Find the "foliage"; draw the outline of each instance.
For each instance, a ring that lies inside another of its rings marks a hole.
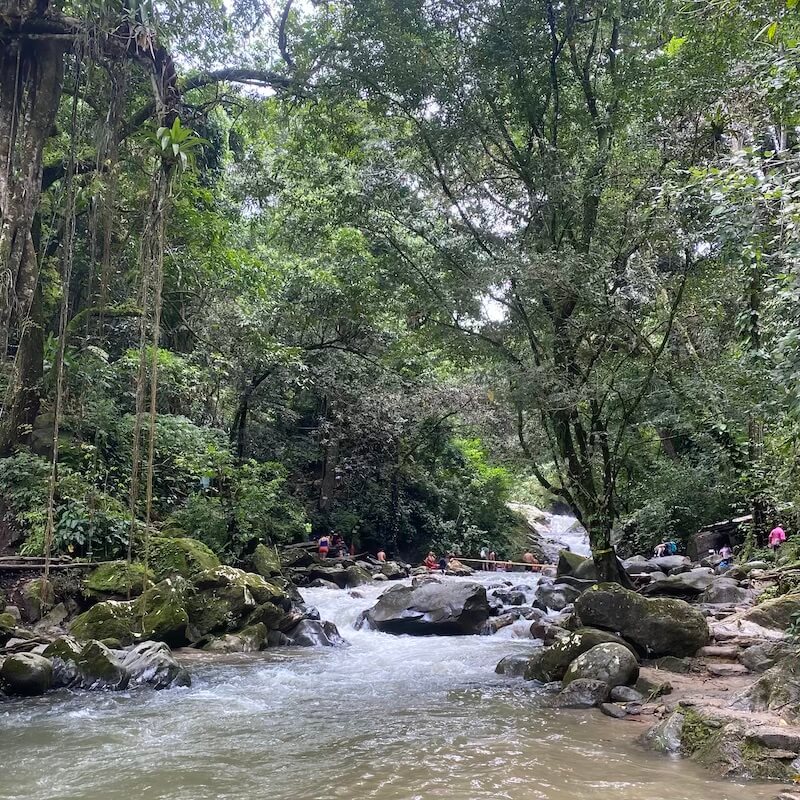
[[[56,488],[54,544],[58,551],[81,555],[92,553],[97,557],[112,558],[124,553],[128,540],[129,520],[122,504],[94,487],[79,473],[62,466]],[[0,491],[6,507],[6,520],[17,529],[22,539],[20,550],[25,555],[42,555],[47,515],[46,511],[51,465],[46,459],[22,451],[9,458],[0,459]]]

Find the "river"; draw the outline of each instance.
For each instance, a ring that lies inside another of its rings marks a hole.
[[[201,656],[192,658],[193,687],[160,692],[56,693],[32,700],[0,704],[0,799],[9,800],[319,800],[325,798],[399,800],[539,800],[697,800],[770,800],[777,788],[719,782],[690,763],[645,753],[632,742],[631,723],[613,722],[595,712],[561,712],[540,709],[529,684],[496,676],[493,667],[503,655],[535,646],[515,638],[508,628],[496,637],[415,638],[352,630],[358,611],[372,604],[384,586],[369,586],[358,599],[343,591],[305,590],[307,600],[338,625],[350,648],[277,650],[207,662]],[[490,582],[503,576],[483,575]]]

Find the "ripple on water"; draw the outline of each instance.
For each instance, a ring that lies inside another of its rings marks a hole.
[[[162,692],[58,693],[32,701],[7,703],[0,707],[0,796],[3,800],[262,800],[320,800],[324,798],[399,800],[442,798],[449,800],[653,800],[755,800],[774,797],[774,789],[716,782],[690,764],[645,754],[632,745],[624,726],[596,715],[538,710],[530,685],[496,676],[493,667],[503,654],[530,649],[533,643],[494,637],[412,638],[352,630],[359,612],[373,603],[382,587],[367,587],[361,599],[327,589],[306,591],[307,599],[337,624],[352,646],[346,649],[269,652],[223,663],[193,663],[193,687]]]

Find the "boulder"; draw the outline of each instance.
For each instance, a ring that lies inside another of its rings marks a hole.
[[[82,689],[98,689],[121,690],[126,689],[130,681],[130,673],[108,647],[98,641],[90,641],[83,647],[77,661],[78,673],[78,683]]]
[[[742,613],[740,619],[754,623],[764,628],[784,631],[790,626],[792,616],[800,612],[800,593],[783,595],[772,600],[768,600]]]
[[[573,603],[581,594],[582,590],[568,584],[556,582],[555,584],[545,583],[540,583],[536,590],[535,597],[535,607],[560,612]]]
[[[469,582],[424,582],[417,586],[394,586],[382,594],[376,605],[362,614],[358,623],[387,633],[421,635],[431,634],[446,635],[479,634],[490,615],[490,611],[485,589],[482,585]]]
[[[724,577],[716,579],[698,598],[700,603],[713,605],[736,604],[744,603],[752,599],[752,593],[748,590],[741,587],[735,579]]]
[[[191,585],[184,579],[177,575],[162,581],[142,594],[135,603],[135,615],[140,627],[141,635],[144,639],[161,641],[173,646],[180,646],[188,643],[187,628],[189,621],[187,607],[192,590]]]
[[[17,620],[11,613],[0,613],[0,646],[2,646],[14,635],[17,624]]]
[[[260,623],[264,624],[268,630],[280,630],[287,615],[287,612],[272,603],[268,602],[260,605],[248,616],[247,621],[248,626]]]
[[[175,659],[169,647],[164,642],[145,641],[132,648],[127,652],[122,660],[122,665],[130,673],[130,685],[146,685],[159,690],[180,686],[188,686],[192,683],[189,674]]]
[[[761,675],[757,680],[734,700],[733,707],[750,711],[769,711],[777,713],[791,723],[796,723],[800,717],[800,659],[790,657],[784,659]]]
[[[381,569],[381,574],[389,580],[397,580],[404,579],[408,575],[406,567],[393,561],[389,561],[382,564]]]
[[[692,655],[709,641],[709,629],[705,617],[700,612],[681,600],[666,598],[649,599],[615,584],[599,584],[580,596],[576,602],[576,611],[584,625],[617,632],[626,640],[633,643],[642,653],[652,657],[667,655],[685,656]]]
[[[614,703],[601,703],[599,706],[599,710],[606,716],[616,719],[623,719],[628,716],[628,712],[621,706]]]
[[[715,581],[714,572],[706,568],[700,568],[677,574],[673,574],[649,584],[642,589],[642,594],[646,596],[681,596],[696,597],[709,588]]]
[[[673,754],[680,754],[684,720],[684,715],[677,711],[671,714],[652,727],[643,737],[644,743],[652,749],[662,753]]]
[[[85,580],[85,591],[88,596],[102,600],[114,598],[120,598],[135,597],[141,594],[144,585],[149,585],[153,580],[153,574],[151,570],[145,571],[144,565],[138,562],[127,563],[125,560],[116,561],[103,563],[90,573]]]
[[[485,623],[481,631],[481,635],[493,635],[502,629],[511,625],[518,619],[520,615],[516,610],[505,614],[492,617]]]
[[[151,537],[149,541],[149,565],[157,582],[175,574],[191,580],[202,572],[220,566],[220,562],[217,556],[204,544],[196,539],[181,537]]]
[[[505,657],[496,665],[495,672],[510,677],[522,677],[526,670],[530,657],[529,655],[519,654],[514,654]]]
[[[353,565],[345,568],[346,580],[346,586],[349,588],[355,588],[362,585],[367,584],[372,582],[372,574],[363,567],[358,565]]]
[[[527,669],[524,673],[524,677],[529,680],[535,680],[545,683],[561,681],[564,677],[571,663],[582,654],[601,644],[610,643],[618,644],[628,647],[619,637],[604,631],[587,628],[581,628],[576,631],[557,641],[549,648],[537,650],[529,657]]]
[[[269,578],[281,574],[281,563],[277,551],[272,547],[259,543],[256,547],[251,557],[251,561],[255,572],[265,578]]]
[[[492,598],[496,598],[498,600],[505,606],[520,606],[524,605],[526,598],[524,592],[506,588],[492,590],[491,594]]]
[[[32,653],[18,653],[7,657],[0,666],[0,685],[4,691],[11,695],[32,696],[44,694],[53,685],[53,668],[51,662],[44,656]]]
[[[272,602],[282,602],[286,596],[284,591],[271,582],[256,573],[251,573],[226,565],[223,565],[204,571],[195,577],[194,584],[199,590],[226,588],[239,590],[243,593],[248,592],[257,603]]]
[[[42,654],[51,661],[53,669],[53,688],[59,688],[72,686],[78,681],[79,675],[78,663],[81,653],[81,646],[74,638],[66,636],[57,638],[46,647]]]
[[[635,683],[638,677],[639,669],[638,661],[628,648],[622,645],[614,643],[598,644],[590,650],[580,655],[569,665],[562,682],[564,686],[578,679],[587,678],[604,682],[611,689],[618,686],[625,686]]]
[[[210,652],[225,653],[246,652],[258,652],[266,647],[268,631],[262,622],[249,626],[238,632],[216,637],[206,644],[203,649]]]
[[[134,601],[121,601],[110,600],[98,603],[79,616],[71,623],[70,630],[73,636],[80,641],[97,640],[112,638],[117,639],[124,645],[131,644],[134,639],[134,627],[136,620]]]
[[[612,687],[610,696],[612,701],[617,702],[642,704],[645,700],[644,695],[631,686],[625,685],[620,685]]]
[[[556,573],[557,577],[570,576],[577,578],[591,580],[596,579],[596,572],[593,560],[579,555],[567,550],[560,550],[559,554]]]
[[[333,583],[342,589],[346,588],[348,584],[348,574],[345,568],[338,564],[336,565],[314,565],[308,568],[307,573],[309,580],[322,579]]]
[[[665,573],[669,573],[673,570],[687,568],[691,566],[691,560],[684,556],[676,555],[653,558],[650,563],[654,565],[658,570]]]
[[[654,573],[663,571],[658,565],[647,559],[642,556],[636,556],[622,561],[623,568],[630,575],[637,575]]]
[[[287,632],[291,644],[298,646],[344,646],[348,644],[341,636],[333,622],[305,619],[299,622],[296,626]]]
[[[41,618],[46,608],[52,607],[56,601],[52,583],[41,578],[35,578],[24,583],[17,593],[18,603],[24,619],[29,622],[36,622]]]
[[[741,652],[738,657],[740,663],[750,671],[756,673],[763,673],[774,666],[783,659],[790,656],[797,657],[798,647],[787,642],[777,641],[758,644],[748,648]]]
[[[318,559],[309,549],[303,546],[284,549],[280,555],[281,565],[285,568],[292,569],[309,567],[316,563]]]
[[[605,702],[609,695],[609,687],[605,682],[584,678],[573,681],[561,690],[559,694],[549,700],[546,705],[557,708],[570,709],[587,709],[596,707]]]
[[[239,629],[243,621],[255,610],[258,605],[249,589],[245,586],[228,585],[198,591],[188,600],[189,623],[186,629],[187,638],[191,641],[197,641],[208,634],[230,632]]]

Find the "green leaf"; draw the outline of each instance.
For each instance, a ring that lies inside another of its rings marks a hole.
[[[666,54],[670,57],[675,57],[685,44],[687,40],[683,37],[673,36],[667,44],[665,48]]]

